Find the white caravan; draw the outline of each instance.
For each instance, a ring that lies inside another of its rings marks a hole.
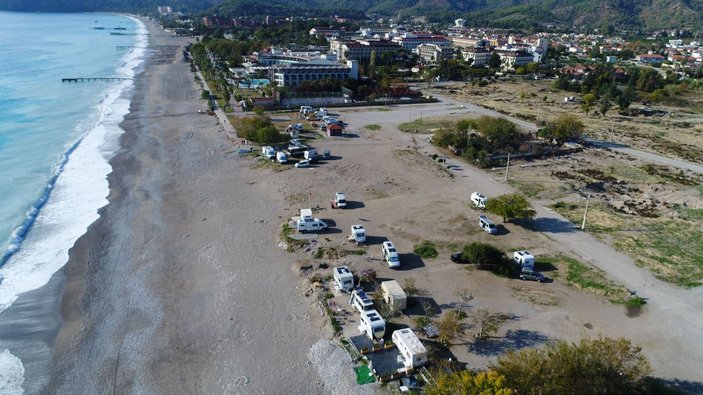
[[[497,227],[488,217],[484,215],[480,215],[479,218],[479,226],[485,231],[490,234],[496,234],[497,232]]]
[[[362,288],[355,288],[351,293],[349,302],[357,311],[362,312],[367,311],[374,310],[373,302],[368,296]]]
[[[514,251],[514,260],[516,264],[520,265],[523,271],[534,271],[535,257],[527,251],[523,250],[519,251]]]
[[[266,157],[268,159],[275,159],[276,157],[276,152],[274,148],[270,146],[264,146],[266,147],[262,147],[262,155]]]
[[[410,328],[403,329],[394,331],[392,335],[392,341],[397,347],[401,355],[403,364],[406,369],[413,369],[426,364],[428,360],[427,355],[427,350],[421,342]]]
[[[352,240],[356,242],[357,243],[364,243],[366,240],[365,228],[361,225],[352,225],[351,228],[351,235],[350,240]]]
[[[353,290],[354,281],[353,274],[347,266],[340,266],[334,268],[333,278],[336,286],[343,292],[349,292]]]
[[[393,280],[383,281],[381,284],[382,296],[385,303],[391,307],[393,311],[399,311],[404,310],[407,306],[407,296],[397,281]]]
[[[276,153],[276,161],[279,163],[284,164],[288,162],[288,159],[285,153],[280,151]]]
[[[385,321],[376,310],[367,310],[361,312],[360,317],[360,323],[359,328],[360,332],[366,334],[366,336],[373,340],[377,340],[383,338],[385,331]]]

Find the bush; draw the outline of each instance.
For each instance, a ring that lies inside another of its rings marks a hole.
[[[500,261],[505,259],[504,253],[500,250],[492,245],[478,242],[474,242],[465,246],[462,252],[462,258],[474,264],[498,264]]]
[[[414,247],[414,253],[423,258],[435,258],[438,256],[438,252],[436,248],[432,242],[428,241],[424,241],[423,243]]]
[[[261,116],[257,116],[240,119],[237,126],[237,133],[239,137],[262,144],[270,144],[285,140],[285,136],[278,132],[269,118]]]

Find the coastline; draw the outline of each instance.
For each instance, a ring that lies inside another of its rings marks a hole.
[[[148,56],[143,71],[136,78],[130,112],[122,123],[121,147],[111,162],[109,204],[100,210],[100,217],[71,249],[69,261],[63,272],[66,278],[60,312],[65,322],[56,337],[49,392],[71,393],[128,392],[226,392],[275,393],[284,388],[293,393],[322,393],[322,385],[306,356],[322,329],[311,316],[316,313],[305,300],[299,300],[299,285],[289,267],[290,258],[274,244],[279,221],[271,217],[281,203],[254,186],[258,178],[246,162],[224,153],[230,146],[213,117],[198,114],[199,94],[181,51],[186,39],[171,36],[152,23],[145,23],[150,32],[148,45],[159,48]]]

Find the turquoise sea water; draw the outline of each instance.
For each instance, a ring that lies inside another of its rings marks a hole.
[[[122,131],[117,126],[129,109],[132,81],[110,82],[62,83],[61,78],[90,77],[133,77],[141,66],[146,40],[145,30],[141,22],[122,16],[98,14],[29,14],[0,12],[0,41],[2,48],[0,74],[0,316],[20,294],[42,286],[66,263],[69,249],[98,216],[96,210],[107,203],[108,185],[105,177],[111,170],[108,162],[117,147],[117,140]],[[0,392],[7,392],[11,379],[2,375],[18,365],[10,351],[0,348]],[[116,46],[127,46],[136,48],[118,50]],[[110,35],[111,31],[129,35]]]

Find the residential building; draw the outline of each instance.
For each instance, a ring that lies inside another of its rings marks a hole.
[[[437,62],[442,59],[448,59],[453,58],[454,54],[454,49],[449,46],[442,46],[435,44],[421,44],[416,47],[415,52],[418,55],[424,60],[428,62]]]
[[[638,63],[642,64],[646,64],[650,65],[655,64],[659,64],[663,63],[666,59],[664,56],[657,54],[640,54],[642,55],[637,55],[636,59]]]
[[[330,47],[331,51],[336,54],[340,61],[355,60],[359,62],[366,63],[370,60],[372,53],[375,53],[377,60],[384,52],[397,51],[401,49],[401,48],[398,44],[387,40],[358,40],[350,41],[332,40]]]
[[[281,87],[294,87],[299,85],[306,81],[310,82],[325,79],[334,79],[338,80],[353,79],[358,79],[358,63],[353,60],[346,61],[346,64],[319,59],[314,61],[272,65],[269,69],[273,80]]]
[[[535,61],[533,54],[523,51],[519,50],[517,51],[497,51],[501,58],[501,69],[506,70],[514,71],[516,67],[519,67]]]
[[[442,36],[431,35],[411,33],[405,33],[400,36],[392,38],[391,41],[395,42],[406,50],[414,52],[418,45],[423,44],[433,44],[441,46],[449,46],[451,43],[446,37]]]
[[[471,66],[480,67],[487,65],[493,53],[491,50],[483,48],[469,48],[467,49],[463,49],[461,52],[463,59],[466,61],[472,60]]]

